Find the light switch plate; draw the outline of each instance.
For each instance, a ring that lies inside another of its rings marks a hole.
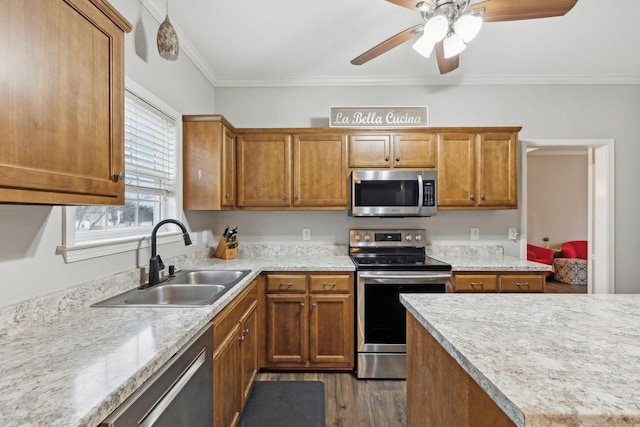
[[[303,228],[302,231],[302,238],[304,241],[308,241],[311,240],[311,229],[309,228]]]
[[[473,227],[471,228],[470,239],[473,240],[479,240],[479,228],[475,227]]]

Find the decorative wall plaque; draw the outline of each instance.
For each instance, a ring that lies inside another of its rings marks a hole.
[[[330,127],[364,127],[368,128],[375,127],[385,128],[396,127],[424,127],[428,126],[428,111],[426,106],[422,107],[330,107],[330,119],[329,123]]]

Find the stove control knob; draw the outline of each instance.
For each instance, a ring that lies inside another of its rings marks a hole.
[[[407,234],[405,237],[405,238],[407,241],[411,241],[413,238],[411,234]]]
[[[369,241],[371,238],[369,234],[365,234],[364,236],[364,240],[367,241]]]
[[[354,236],[354,240],[359,241],[360,241],[362,237],[361,236],[360,234],[355,234]]]
[[[415,239],[417,241],[421,241],[423,238],[424,237],[420,234],[416,234]]]

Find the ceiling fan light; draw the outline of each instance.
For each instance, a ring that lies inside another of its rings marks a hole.
[[[465,43],[469,42],[475,38],[479,32],[482,26],[483,22],[482,15],[480,14],[468,13],[470,14],[464,14],[458,18],[454,25],[454,29],[456,33],[460,36]]]
[[[448,20],[445,16],[441,15],[435,15],[427,20],[424,26],[424,33],[423,37],[427,36],[430,40],[434,40],[434,43],[440,41],[446,36],[449,29],[449,24]]]
[[[444,58],[448,59],[453,57],[459,54],[465,50],[466,46],[464,42],[460,36],[456,33],[452,33],[451,35],[444,39],[443,45],[444,53]]]
[[[435,40],[431,38],[426,34],[423,34],[412,46],[414,50],[423,56],[429,58],[433,50],[435,45],[439,40]]]

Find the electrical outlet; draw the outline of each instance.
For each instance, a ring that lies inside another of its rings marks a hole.
[[[513,240],[517,240],[518,233],[516,228],[509,228],[508,231],[508,239]]]
[[[475,227],[473,227],[471,228],[470,239],[473,240],[479,240],[479,228]]]
[[[311,229],[309,228],[303,228],[302,231],[302,239],[306,241],[312,240],[311,239]]]

